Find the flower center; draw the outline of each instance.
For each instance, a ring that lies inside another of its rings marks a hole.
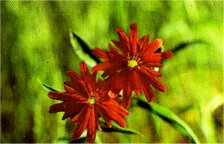
[[[137,61],[133,59],[128,61],[128,66],[132,68],[133,68],[138,65]]]
[[[88,100],[88,103],[91,104],[95,104],[95,98],[94,97],[90,97]]]

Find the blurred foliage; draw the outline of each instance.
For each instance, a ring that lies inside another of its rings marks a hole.
[[[139,26],[139,37],[149,33],[152,39],[158,37],[163,39],[165,49],[175,49],[180,45],[185,43],[190,44],[185,47],[175,52],[175,56],[171,60],[167,61],[161,71],[164,75],[161,79],[167,87],[167,93],[156,92],[155,102],[167,107],[183,119],[193,130],[199,138],[199,142],[224,142],[223,137],[223,105],[224,101],[223,92],[224,88],[223,77],[223,47],[224,43],[223,38],[224,32],[223,1],[198,1],[193,0],[189,1],[77,1],[1,1],[1,142],[69,142],[67,137],[71,137],[74,125],[67,121],[61,121],[62,114],[48,114],[49,106],[54,102],[47,97],[48,89],[43,88],[42,83],[48,84],[58,90],[63,91],[62,83],[69,78],[64,74],[67,69],[78,71],[78,64],[80,60],[74,51],[70,42],[69,31],[71,30],[87,42],[91,48],[99,47],[107,50],[107,44],[113,39],[117,39],[114,29],[120,27],[128,32],[130,23],[137,22]],[[109,133],[103,132],[98,132],[97,142],[143,142],[147,143],[154,142],[190,142],[190,139],[185,136],[153,114],[144,109],[137,107],[132,107],[128,110],[132,113],[127,119],[128,127],[138,131],[146,136],[142,137],[135,135],[126,135],[114,132]],[[196,41],[201,41],[205,43],[193,43]]]

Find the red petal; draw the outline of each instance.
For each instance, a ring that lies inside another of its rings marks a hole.
[[[59,104],[55,104],[50,107],[49,113],[54,113],[59,112],[64,110],[63,106],[64,108],[64,103],[57,103]]]
[[[149,78],[153,80],[151,82],[154,87],[163,92],[167,91],[166,90],[166,88],[156,77],[152,76],[153,77]]]
[[[140,94],[140,88],[139,81],[139,77],[137,73],[135,73],[137,72],[133,70],[130,74],[129,76],[129,80],[131,80],[130,85],[131,83],[132,90],[134,90],[137,96]]]
[[[83,80],[81,78],[76,72],[70,71],[66,71],[67,75],[74,81],[76,82],[77,80],[77,83]]]
[[[103,102],[102,104],[107,107],[109,108],[121,116],[124,117],[124,116],[128,116],[129,114],[129,112],[121,106],[120,105],[119,106],[117,102],[111,99],[110,101]]]
[[[85,62],[81,62],[80,65],[80,71],[82,76],[83,77],[81,78],[87,82],[89,82],[91,76],[86,63]]]
[[[67,92],[72,93],[76,92],[76,90],[70,86],[65,84],[64,83],[64,87]]]
[[[87,97],[86,99],[84,96],[74,93],[68,93],[64,92],[66,93],[56,92],[49,92],[48,95],[50,98],[60,100],[66,101],[65,100],[71,101],[72,100],[76,100],[81,102],[82,101],[87,101]]]
[[[67,91],[71,93],[76,93],[85,97],[88,97],[88,91],[85,85],[84,81],[81,81],[83,82],[78,84],[73,81],[69,82],[64,82],[64,86]],[[73,92],[72,90],[73,88]]]
[[[104,113],[108,117],[116,122],[122,127],[126,127],[126,123],[124,119],[119,115],[113,111],[109,108],[103,105],[99,105],[99,106],[101,109],[101,113]]]
[[[123,55],[127,56],[128,51],[129,53],[130,45],[129,47],[129,42],[120,41],[112,40],[112,41],[117,48],[120,49],[123,54]]]
[[[140,53],[144,53],[145,51],[146,50],[147,50],[149,44],[150,36],[146,35],[148,36],[144,36],[142,39],[141,38],[138,42],[140,49]]]
[[[158,39],[156,39],[151,43],[146,51],[143,55],[145,56],[143,57],[150,57],[156,50],[162,46],[163,41],[162,40],[157,38]]]
[[[119,37],[120,41],[128,42],[129,40],[125,33],[122,29],[118,28],[115,29]]]
[[[150,51],[154,53],[157,49],[161,47],[163,43],[162,39],[158,39],[158,38],[154,40],[150,45],[148,51]]]
[[[80,62],[80,66],[79,64],[80,68],[80,72],[82,73],[83,76],[88,70],[88,68],[86,63],[84,62]]]
[[[112,66],[110,67],[109,67],[105,69],[103,75],[102,73],[102,77],[112,76],[112,75],[116,74],[118,68],[117,67],[113,68]]]
[[[79,117],[77,125],[73,134],[73,139],[76,140],[78,139],[86,128],[89,120],[90,114],[90,110],[88,107],[87,110],[83,110],[81,116],[80,114],[80,119]]]
[[[73,103],[65,103],[67,104],[63,103],[58,103],[60,104],[55,104],[50,107],[49,113],[63,112],[63,111],[65,112],[62,119],[64,120],[65,119],[72,116],[76,113],[80,111],[83,107],[83,104]]]
[[[130,29],[130,39],[129,43],[130,41],[131,55],[134,56],[135,56],[137,51],[137,47],[138,37],[137,32],[138,32],[137,28],[137,24],[136,23],[132,23],[134,24],[131,24]]]
[[[143,70],[144,69],[149,73],[157,77],[162,76],[162,74],[156,71],[151,68],[145,67],[147,66],[142,65]]]
[[[145,78],[149,79],[150,83],[156,88],[161,91],[164,92],[166,91],[166,87],[154,76],[149,73],[144,69],[143,68],[139,68],[139,70],[144,76],[145,74]]]
[[[161,62],[162,58],[162,54],[160,53],[155,53],[157,54],[153,54],[149,56],[145,57],[144,58],[144,62],[149,62],[147,63],[154,62]]]
[[[109,127],[112,127],[112,125],[110,117],[106,114],[105,113],[102,109],[100,105],[101,104],[96,104],[95,108],[96,106],[96,110],[103,119],[107,124]]]
[[[85,89],[87,93],[87,91],[86,86],[84,81],[77,73],[70,71],[68,71],[66,72],[69,77],[70,77],[72,81],[70,82],[65,82],[65,85],[66,83],[69,87],[70,86],[75,90],[80,91],[81,88],[82,90]],[[80,65],[82,64],[81,62]]]
[[[148,102],[149,100],[149,102],[153,100],[154,96],[153,90],[151,88],[149,83],[144,80],[146,79],[142,78],[142,80],[141,87],[147,100]]]
[[[111,76],[118,72],[119,70],[124,68],[125,66],[126,68],[126,64],[122,61],[113,61],[115,60],[111,61],[111,66],[107,68],[104,69],[104,72],[102,76],[104,77],[109,76]],[[122,58],[118,58],[116,59],[122,60]]]
[[[131,90],[130,86],[127,86],[127,88],[123,90],[123,100],[122,100],[124,108],[126,108],[126,109],[130,107],[131,99]]]
[[[102,131],[102,129],[99,122],[98,117],[98,113],[96,112],[96,108],[95,110],[95,117],[96,125],[98,129],[98,130]]]
[[[88,90],[86,85],[83,79],[76,73],[71,71],[68,71],[66,72],[69,77],[70,77],[72,81],[70,82],[65,82],[64,84],[68,86],[65,86],[65,89],[68,91],[73,89],[71,89],[72,87],[75,91],[76,89],[76,92],[80,92],[84,94],[88,94]]]
[[[146,61],[145,63],[141,64],[149,67],[163,67],[163,64],[162,64],[158,62],[149,62],[147,63]]]
[[[150,86],[148,89],[147,87],[147,89],[144,93],[147,100],[149,102],[153,101],[154,97],[154,94],[152,89],[151,88]]]
[[[77,105],[77,107],[80,107],[80,110],[76,112],[80,112],[74,116],[73,117],[71,120],[72,122],[79,121],[80,118],[84,115],[86,115],[86,112],[89,107],[88,105],[79,105],[81,106]]]
[[[162,54],[163,59],[168,59],[172,57],[173,56],[173,52],[171,51],[166,51],[162,53]]]
[[[108,57],[107,52],[98,48],[94,48],[92,51],[92,53],[96,56],[100,58],[102,58],[106,60],[108,59]]]
[[[93,72],[103,70],[111,66],[110,62],[109,61],[105,61],[105,62],[100,63],[95,66],[90,70]]]
[[[98,79],[96,88],[97,86],[98,89],[98,93],[102,96],[107,95],[109,90],[110,90],[110,82],[106,80],[102,81],[103,80],[99,79]]]
[[[83,104],[76,103],[70,102],[72,103],[66,103],[65,107],[63,107],[62,111],[64,111],[65,112],[62,118],[62,120],[66,119],[66,118],[74,116],[76,114],[81,111],[82,107],[83,109]],[[52,107],[52,111],[55,110],[56,110],[55,107]]]
[[[81,62],[80,65],[80,70],[82,77],[83,80],[87,82],[91,82],[89,80],[91,79],[91,75],[89,71],[86,63],[85,62]]]
[[[108,44],[109,49],[111,53],[115,54],[119,54],[117,50],[110,44]]]
[[[80,111],[82,109],[73,110],[75,109],[69,109],[71,110],[66,110],[62,118],[62,120],[64,120],[70,117],[73,117],[76,113]],[[80,107],[82,107],[81,105]]]
[[[87,87],[88,95],[90,95],[94,90],[95,92],[96,78],[96,74],[97,73],[93,72],[92,76],[89,71],[86,63],[85,62],[81,62],[80,65],[80,73],[81,71],[82,78],[85,82],[86,87],[85,85],[86,89]]]
[[[91,143],[95,141],[96,133],[96,127],[95,114],[95,110],[93,106],[91,109],[89,121],[88,126],[87,138],[87,142],[90,142]]]
[[[116,92],[115,93],[126,87],[128,80],[128,70],[123,70],[121,71],[115,75],[111,78],[111,88],[112,92]]]

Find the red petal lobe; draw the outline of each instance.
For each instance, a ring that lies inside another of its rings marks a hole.
[[[171,51],[166,51],[162,53],[162,54],[163,59],[168,59],[172,57],[173,56],[173,52]]]
[[[100,63],[95,66],[91,69],[91,72],[95,72],[98,71],[103,70],[111,66],[110,62],[109,61],[105,61],[105,62]]]
[[[77,125],[73,134],[73,139],[76,140],[78,139],[86,128],[89,120],[90,115],[90,111],[87,107],[87,109],[84,114],[84,111],[83,113],[78,120],[78,121]]]
[[[106,60],[108,59],[108,57],[107,52],[98,48],[94,48],[92,51],[92,53],[96,56],[100,58],[102,58]]]
[[[130,44],[131,52],[132,56],[135,56],[137,51],[137,44],[138,40],[137,29],[137,25],[138,24],[134,23],[132,25],[131,23],[130,30],[130,42],[129,40]]]

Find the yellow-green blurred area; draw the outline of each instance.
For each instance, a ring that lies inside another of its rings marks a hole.
[[[164,67],[160,69],[164,76],[159,79],[167,86],[167,92],[163,93],[155,91],[156,96],[154,102],[170,109],[189,125],[196,134],[201,142],[205,143],[210,142],[224,142],[223,137],[223,115],[224,103],[223,90],[224,86],[223,81],[223,50],[224,20],[223,16],[224,5],[223,1],[192,1],[93,1],[1,1],[1,142],[70,142],[74,126],[69,120],[61,120],[63,113],[53,114],[48,113],[50,105],[58,102],[48,98],[47,94],[49,90],[43,87],[43,83],[47,84],[58,90],[63,91],[63,82],[69,80],[64,71],[69,70],[79,71],[78,66],[80,59],[73,49],[69,37],[69,31],[73,31],[92,47],[99,47],[106,50],[109,42],[113,39],[118,39],[114,29],[118,26],[129,33],[129,25],[133,22],[137,22],[139,29],[139,38],[146,34],[150,34],[151,40],[158,37],[164,39],[164,50],[173,49],[181,44],[187,43],[190,44],[177,51],[176,50],[173,58],[164,62]],[[126,118],[127,122],[127,127],[138,131],[144,135],[144,138],[137,135],[130,135],[114,132],[110,133],[102,132],[97,132],[97,142],[124,142],[129,143],[133,142],[138,143],[191,142],[188,138],[170,125],[148,111],[137,107],[133,107],[129,109],[131,115]],[[197,43],[193,42],[201,41]]]

